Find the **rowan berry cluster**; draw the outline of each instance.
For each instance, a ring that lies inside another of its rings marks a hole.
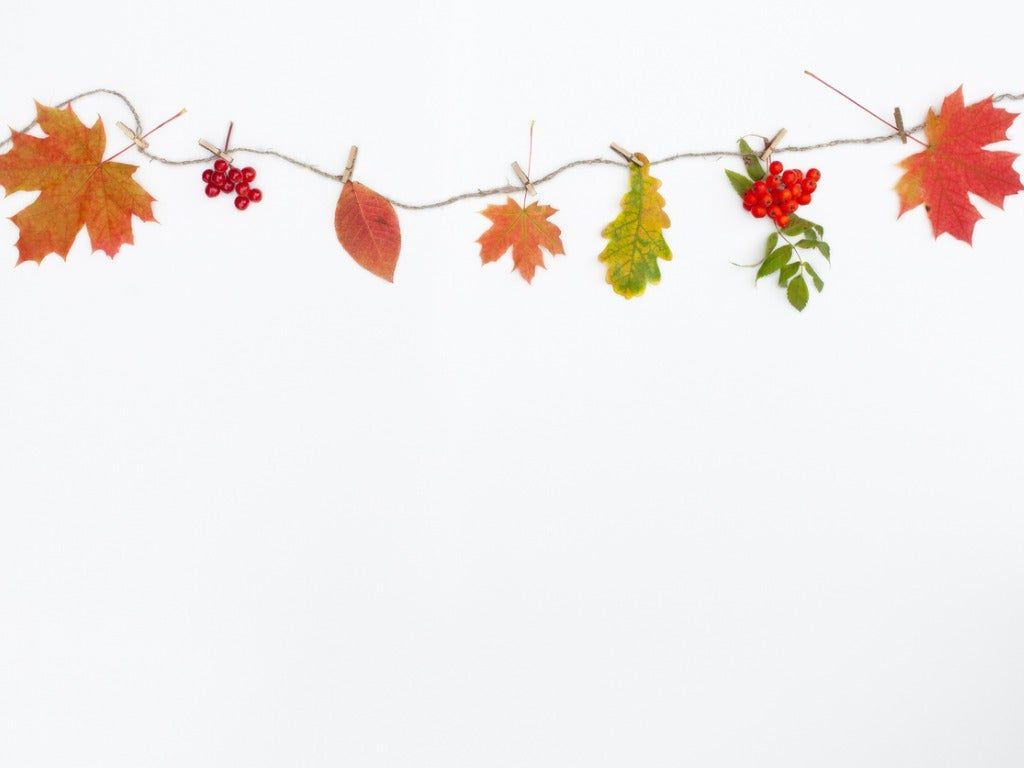
[[[811,168],[806,173],[796,169],[786,170],[781,162],[777,160],[770,164],[769,173],[764,179],[756,181],[743,196],[743,207],[756,218],[770,217],[780,228],[784,228],[789,224],[790,218],[800,207],[811,203],[821,175],[819,169]]]
[[[205,194],[211,198],[217,197],[222,192],[227,194],[234,192],[236,196],[234,203],[237,210],[244,210],[252,203],[259,203],[262,199],[262,190],[250,186],[256,177],[256,171],[250,167],[239,169],[235,168],[219,157],[215,162],[213,168],[205,169],[202,174],[202,178],[206,185]]]

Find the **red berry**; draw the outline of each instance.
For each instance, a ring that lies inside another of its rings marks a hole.
[[[248,184],[243,181],[236,184],[235,189],[236,194],[238,195],[247,197],[250,188]]]
[[[205,183],[209,184],[212,180],[213,172],[211,169],[205,169],[202,174],[202,179]]]
[[[248,198],[239,196],[235,198],[234,202],[235,208],[241,211],[244,210],[249,206],[250,202]]]
[[[804,193],[799,199],[800,205],[807,205],[811,203],[812,199],[812,195],[808,193]]]
[[[799,198],[803,193],[802,185],[799,183],[794,183],[789,189],[794,198]]]
[[[251,167],[246,167],[241,170],[243,180],[247,183],[251,183],[256,177],[256,171]]]
[[[235,189],[235,185],[230,181],[225,181],[220,188],[222,192],[227,193],[232,193]]]
[[[227,178],[233,183],[238,183],[242,178],[242,174],[240,170],[236,168],[231,168],[227,174]]]
[[[752,189],[757,194],[763,194],[767,190],[767,186],[764,180],[759,180],[754,183]]]
[[[807,178],[812,181],[816,182],[820,179],[821,175],[820,171],[816,168],[812,168],[807,171]]]
[[[795,213],[798,207],[798,203],[794,200],[790,200],[784,204],[783,209],[784,213],[789,214]]]
[[[814,180],[809,177],[806,181],[803,182],[802,187],[803,191],[807,193],[813,193],[816,189],[817,184]]]
[[[263,196],[261,190],[257,188],[250,188],[248,194],[248,199],[255,203],[261,202]]]
[[[804,175],[802,171],[798,169],[794,169],[794,173],[796,174],[796,179],[799,183],[804,177]]]
[[[777,225],[781,228],[785,228],[788,224],[790,220],[790,216],[787,214],[783,214],[776,219]]]
[[[797,178],[795,172],[791,170],[787,170],[782,174],[782,178],[783,182],[786,186],[790,186],[796,182]]]
[[[220,189],[216,186],[212,184],[208,184],[205,189],[205,193],[208,197],[213,198],[220,194]]]
[[[762,206],[757,206],[753,208],[752,213],[755,218],[764,218],[767,214],[767,209]]]
[[[223,173],[229,168],[228,163],[222,159],[217,159],[214,164],[214,168],[216,172]]]
[[[774,175],[778,175],[782,173],[784,167],[781,162],[776,160],[771,162],[769,169],[770,174]]]
[[[779,200],[784,203],[789,201],[792,197],[792,192],[787,188],[783,188],[779,193]]]
[[[751,202],[744,200],[743,205],[744,210],[751,211],[754,206],[754,204],[751,200]]]
[[[782,209],[777,205],[772,205],[768,210],[768,216],[773,219],[777,219],[779,216],[784,215]]]
[[[218,171],[213,174],[212,179],[213,184],[219,187],[223,185],[226,181],[226,177],[224,173]]]

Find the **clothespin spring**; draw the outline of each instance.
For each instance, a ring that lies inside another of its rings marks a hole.
[[[643,166],[643,161],[639,159],[636,153],[630,152],[614,142],[611,142],[610,148],[629,162],[641,167]]]
[[[518,162],[513,162],[511,167],[521,183],[524,187],[530,196],[536,196],[536,191],[534,186],[528,176],[521,167]]]
[[[223,160],[229,164],[233,164],[233,157],[229,154],[223,151],[214,145],[203,139],[199,139],[198,144],[213,155]]]
[[[350,180],[353,173],[358,153],[358,147],[354,145],[350,148],[345,167],[340,180],[343,186],[345,184]]]
[[[767,164],[772,154],[775,150],[782,139],[786,134],[787,130],[782,127],[771,140],[766,142],[765,148],[760,157],[760,161]]]
[[[907,144],[907,134],[905,130],[901,109],[897,106],[894,111],[894,118],[898,134],[902,144]]]
[[[139,149],[144,151],[149,148],[149,142],[136,133],[124,123],[117,120],[116,125]]]

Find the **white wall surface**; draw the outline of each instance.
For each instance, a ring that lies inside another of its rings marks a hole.
[[[267,199],[244,214],[204,197],[198,171],[143,162],[136,176],[157,198],[158,224],[135,224],[136,243],[111,262],[80,237],[69,258],[15,268],[15,226],[0,227],[0,459],[0,764],[14,768],[620,767],[1010,768],[1024,763],[1024,575],[1021,473],[1024,195],[983,210],[973,249],[947,238],[934,242],[922,209],[896,220],[896,163],[911,150],[895,144],[837,149],[799,158],[825,174],[809,216],[825,224],[834,253],[825,291],[799,316],[776,287],[730,265],[757,257],[766,227],[743,214],[721,173],[730,161],[687,161],[660,168],[675,258],[643,298],[627,302],[607,289],[597,255],[626,184],[621,168],[580,168],[541,188],[541,200],[557,207],[566,250],[527,286],[505,261],[482,269],[474,241],[485,228],[481,200],[401,217],[404,245],[395,286],[371,277],[343,254],[331,227],[338,185],[267,158],[253,160]],[[237,143],[277,148],[339,170],[351,143],[361,146],[357,177],[384,193],[413,202],[506,182],[536,118],[535,170],[605,153],[612,139],[655,157],[686,149],[729,148],[737,135],[786,127],[797,144],[885,130],[801,73],[813,68],[885,114],[898,104],[912,123],[963,82],[968,100],[1024,87],[1018,10],[984,0],[953,16],[909,4],[598,3],[166,3],[155,7],[96,1],[6,7],[0,116],[17,127],[32,117],[32,98],[51,103],[91,87],[116,87],[133,98],[149,126],[187,105],[188,115],[152,137],[156,152],[194,157],[198,136],[218,140],[233,118]],[[75,107],[86,121],[125,119],[117,101],[96,97]],[[32,199],[21,193],[0,202],[8,217]]]

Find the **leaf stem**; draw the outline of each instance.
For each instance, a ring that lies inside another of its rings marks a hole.
[[[779,235],[788,244],[793,248],[793,252],[796,256],[801,265],[802,270],[804,262],[799,252],[799,248],[787,237],[782,228],[780,228],[776,223],[776,228]]]
[[[159,129],[165,126],[185,113],[186,109],[184,108],[173,116],[162,122],[138,138],[145,139]],[[133,142],[118,152],[102,161],[103,163],[111,161],[136,145]]]
[[[533,141],[534,133],[535,120],[531,120],[529,131],[529,137],[528,160],[526,174],[527,178],[531,179],[532,167]],[[528,191],[524,186],[522,207],[525,209],[527,204]]]
[[[899,132],[897,126],[889,122],[848,95],[810,71],[805,70],[805,74],[816,80],[835,92],[895,131]],[[927,149],[929,145],[907,132],[906,136]]]

